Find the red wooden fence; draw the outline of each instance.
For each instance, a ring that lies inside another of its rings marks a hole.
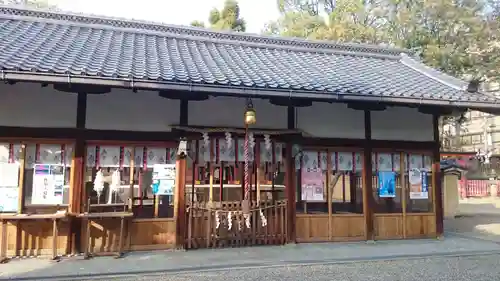
[[[461,198],[480,197],[486,197],[491,196],[491,187],[492,183],[497,185],[496,191],[498,196],[500,193],[500,181],[480,180],[473,180],[461,179],[459,185]]]

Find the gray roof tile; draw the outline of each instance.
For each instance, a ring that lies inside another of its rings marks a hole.
[[[494,108],[499,99],[482,94],[464,92],[464,82],[429,68],[412,58],[402,50],[391,49],[374,46],[309,41],[293,39],[284,39],[244,34],[221,33],[199,29],[69,14],[0,7],[0,68],[4,73],[15,71],[77,76],[89,76],[107,78],[121,78],[168,83],[196,85],[230,86],[240,89],[271,90],[294,93],[299,92],[314,94],[333,94],[350,99],[361,99],[367,97],[404,99],[412,103],[430,103],[437,101],[490,104]]]

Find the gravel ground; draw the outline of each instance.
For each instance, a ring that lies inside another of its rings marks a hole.
[[[441,257],[423,259],[419,259],[340,264],[303,266],[292,266],[222,271],[214,271],[180,274],[174,274],[151,276],[135,276],[106,279],[98,278],[90,280],[115,281],[203,281],[207,280],[214,281],[229,281],[233,280],[252,281],[270,280],[303,281],[378,281],[420,281],[424,280],[443,281],[495,281],[500,280],[500,255],[490,255],[486,256],[458,257],[451,258]]]
[[[400,259],[451,256],[500,254],[500,245],[489,241],[451,236],[440,240],[430,239],[412,240],[379,241],[372,243],[359,242],[355,243],[334,243],[300,244],[287,246],[238,248],[233,248],[179,252],[160,251],[154,252],[134,252],[122,259],[115,259],[111,257],[101,257],[85,261],[80,258],[72,258],[64,259],[59,263],[53,263],[49,261],[37,260],[41,264],[31,269],[27,260],[15,260],[5,265],[0,265],[0,280],[14,279],[35,281],[52,280],[57,277],[61,280],[69,279],[78,280],[93,276],[110,276],[118,274],[153,274],[161,272],[167,275],[196,270],[217,269],[222,270],[227,268],[259,266],[301,264],[338,262],[386,260],[396,258]]]

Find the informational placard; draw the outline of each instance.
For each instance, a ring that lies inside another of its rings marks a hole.
[[[18,203],[19,189],[18,185],[19,175],[19,165],[16,163],[0,163],[0,212],[17,212],[19,207]]]
[[[396,196],[395,179],[395,172],[378,172],[378,194],[380,198],[395,198]]]
[[[324,194],[324,180],[323,174],[320,168],[302,168],[301,177],[302,175],[301,182],[301,190],[302,188],[301,196],[302,201],[325,201]]]
[[[153,180],[152,189],[154,195],[173,195],[174,193],[176,172],[176,164],[155,164],[153,168]]]
[[[414,200],[423,199],[428,199],[428,172],[422,169],[411,169],[409,172],[410,194],[410,199],[416,199]]]
[[[31,203],[35,205],[56,205],[63,204],[65,171],[64,165],[46,164],[34,164],[33,184],[33,188],[32,193]]]

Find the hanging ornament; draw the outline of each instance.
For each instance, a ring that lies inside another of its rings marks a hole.
[[[268,226],[267,225],[267,221],[266,217],[265,217],[263,212],[261,208],[260,213],[260,217],[262,225],[262,227]]]
[[[264,135],[265,147],[267,151],[268,149],[268,151],[272,149],[272,145],[270,137],[270,135]]]
[[[227,149],[231,149],[232,143],[232,138],[231,133],[227,132],[225,133],[225,137],[227,145]]]
[[[250,228],[251,227],[250,220],[250,213],[247,213],[243,215],[243,216],[245,220],[245,224],[247,228]]]
[[[215,215],[216,227],[214,228],[219,229],[220,225],[220,221],[219,212],[218,209],[216,212],[215,210]]]
[[[205,148],[206,147],[208,147],[210,143],[210,139],[208,133],[204,132],[206,133],[203,133],[203,139]]]
[[[109,187],[109,193],[108,200],[108,204],[112,204],[112,199],[117,193],[120,187],[121,183],[120,173],[118,169],[114,171],[111,178],[111,183]]]
[[[249,132],[251,133],[248,133],[248,139],[250,148],[252,148],[253,149],[255,145],[255,141],[253,133]]]
[[[95,177],[94,182],[94,190],[97,194],[98,195],[97,202],[99,205],[100,197],[104,188],[104,184],[103,175],[101,170],[98,170]]]
[[[229,210],[227,217],[228,230],[231,230],[232,228],[232,219],[233,213],[230,211]]]

